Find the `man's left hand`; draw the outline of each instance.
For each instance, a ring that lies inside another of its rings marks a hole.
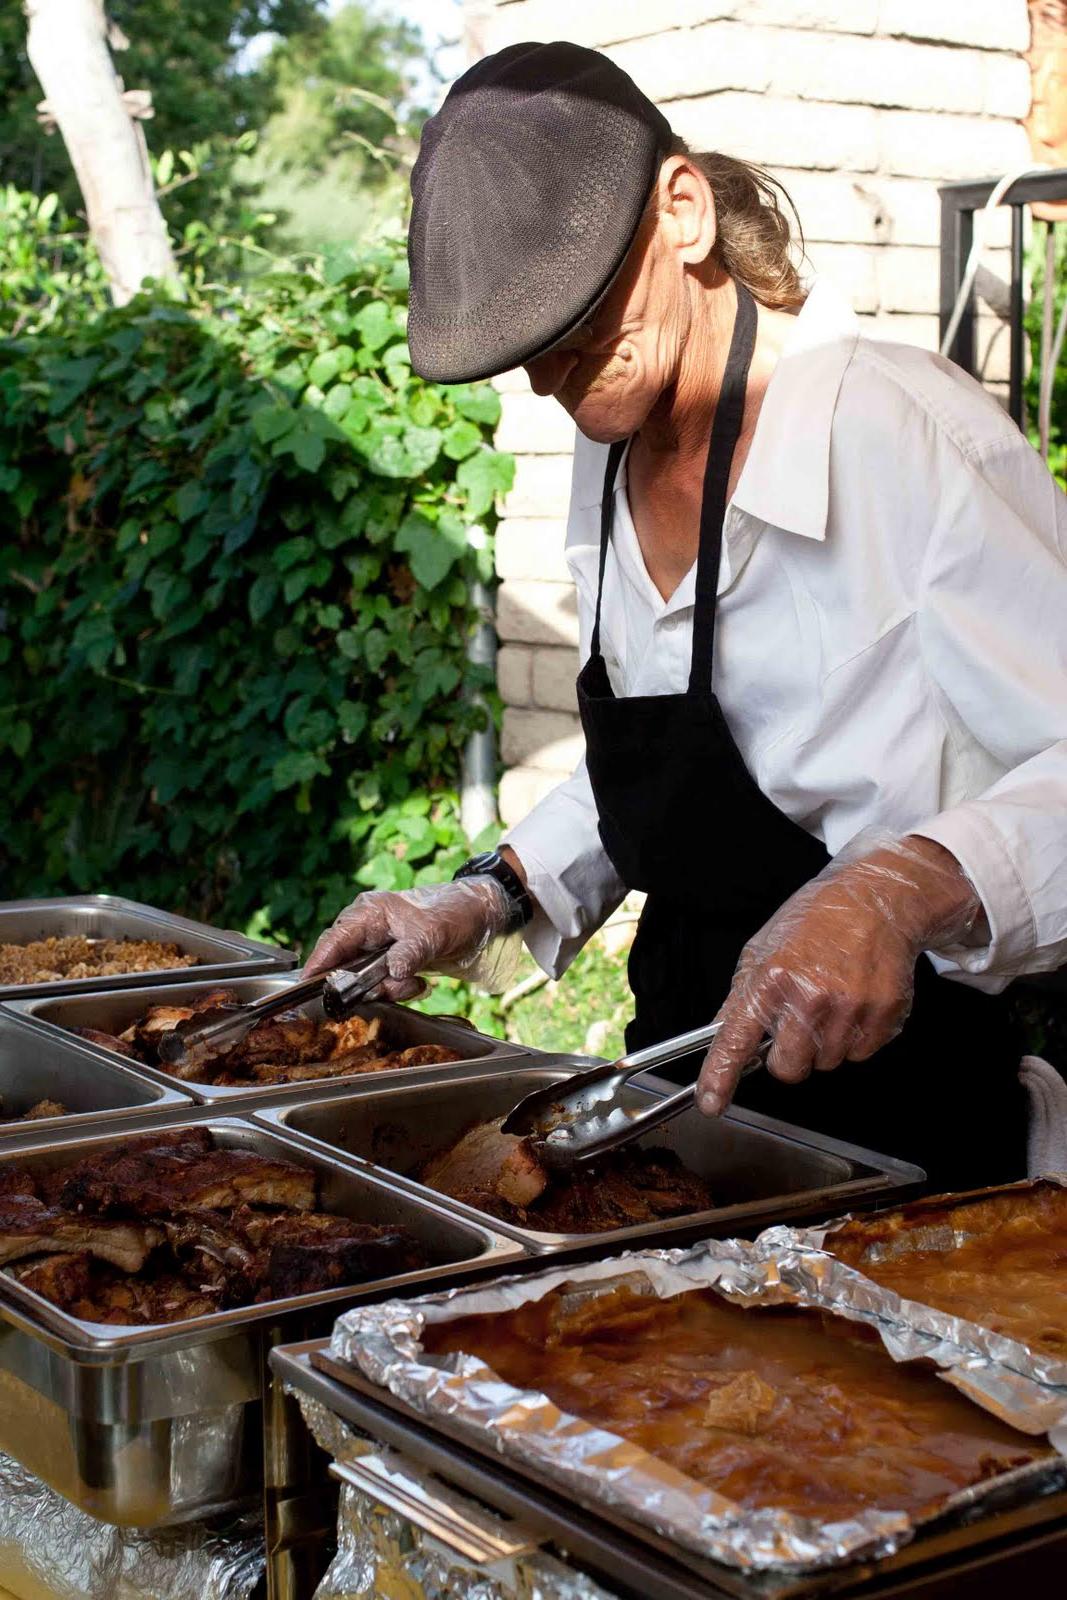
[[[720,1114],[729,1104],[742,1070],[768,1034],[774,1041],[766,1062],[771,1073],[785,1082],[800,1082],[813,1070],[830,1071],[846,1059],[860,1061],[868,1058],[899,1033],[911,1009],[916,961],[924,949],[960,942],[975,929],[983,910],[975,889],[954,856],[936,842],[913,835],[877,843],[868,834],[857,841],[789,899],[744,948],[721,1017],[723,1025],[703,1064],[698,1086],[697,1104],[706,1115]]]

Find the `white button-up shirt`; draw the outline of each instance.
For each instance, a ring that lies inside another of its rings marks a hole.
[[[981,895],[992,934],[987,945],[936,952],[941,970],[996,990],[1013,975],[1067,964],[1067,503],[1038,456],[997,404],[955,366],[928,352],[862,335],[858,320],[827,282],[813,287],[770,379],[747,460],[726,513],[718,591],[713,687],[746,766],[766,796],[835,853],[866,826],[925,835],[953,852]],[[529,949],[545,970],[559,974],[626,891],[600,844],[593,794],[583,764],[507,835],[542,910],[527,931]],[[679,694],[686,690],[691,662],[695,568],[665,601],[648,576],[629,509],[624,461],[616,491],[614,533],[606,570],[600,638],[616,696]],[[565,554],[577,587],[583,661],[588,653],[597,586],[599,511],[607,448],[577,436]],[[705,859],[732,844],[710,830],[677,840],[680,875],[690,852]]]

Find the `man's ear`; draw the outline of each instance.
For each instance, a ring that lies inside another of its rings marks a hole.
[[[706,176],[692,160],[682,155],[669,156],[662,165],[657,182],[658,222],[664,242],[684,265],[698,266],[704,263],[713,251],[717,236],[717,221],[714,195]]]

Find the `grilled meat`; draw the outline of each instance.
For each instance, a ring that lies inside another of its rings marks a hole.
[[[68,1108],[59,1101],[45,1098],[39,1101],[29,1107],[25,1112],[10,1114],[6,1113],[0,1100],[0,1122],[30,1121],[68,1115]]]
[[[311,1210],[315,1201],[314,1173],[291,1162],[263,1157],[248,1150],[213,1150],[208,1153],[157,1149],[90,1158],[69,1171],[59,1192],[62,1205],[103,1214],[131,1210],[141,1215],[158,1216],[193,1208],[230,1209],[243,1203]]]
[[[88,1220],[69,1214],[34,1197],[22,1194],[9,1194],[0,1201],[0,1264],[44,1253],[79,1251],[109,1262],[130,1273],[140,1271],[151,1250],[162,1240],[162,1234],[155,1228],[134,1223]]]
[[[28,1195],[33,1196],[38,1194],[38,1187],[35,1178],[24,1170],[6,1164],[0,1167],[0,1199],[10,1195]]]
[[[93,1270],[92,1258],[84,1253],[65,1252],[46,1256],[13,1267],[10,1274],[22,1284],[62,1308],[70,1310],[77,1304],[88,1300]]]
[[[89,1027],[74,1027],[71,1031],[88,1042],[123,1055],[131,1059],[138,1060],[138,1055],[132,1044],[123,1036],[117,1036],[101,1030]]]
[[[673,1151],[660,1148],[629,1147],[612,1152],[595,1162],[567,1171],[548,1171],[539,1164],[528,1141],[502,1133],[500,1121],[471,1127],[456,1144],[424,1163],[417,1176],[430,1187],[503,1221],[546,1232],[567,1233],[603,1232],[709,1209],[715,1203],[705,1182],[685,1168]]]
[[[388,1040],[382,1037],[382,1017],[365,1018],[357,1015],[341,1021],[321,1021],[295,1008],[264,1020],[231,1047],[215,1051],[196,1051],[175,1065],[159,1059],[160,1036],[210,1010],[230,1008],[238,1003],[234,989],[220,988],[193,997],[187,1005],[154,1006],[117,1037],[93,1027],[72,1030],[89,1041],[168,1072],[182,1081],[214,1084],[225,1087],[253,1087],[301,1082],[461,1060],[458,1051],[432,1043],[390,1051]]]
[[[261,1248],[265,1253],[266,1288],[260,1295],[264,1300],[317,1292],[374,1278],[398,1275],[425,1265],[425,1257],[418,1243],[402,1228],[388,1228],[323,1214],[271,1218],[258,1230]]]
[[[502,1132],[502,1118],[494,1122],[479,1124],[468,1130],[457,1143],[428,1161],[419,1174],[422,1181],[440,1192],[461,1200],[484,1194],[512,1207],[527,1208],[543,1194],[549,1182],[549,1175],[537,1160],[528,1141]]]

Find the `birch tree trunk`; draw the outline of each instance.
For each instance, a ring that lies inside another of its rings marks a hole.
[[[84,201],[90,229],[117,304],[123,304],[135,294],[145,277],[164,278],[175,276],[175,264],[154,189],[143,131],[133,116],[108,48],[107,27],[102,0],[24,0],[29,23],[27,43],[29,58],[44,92],[48,113],[57,123],[73,165]]]

